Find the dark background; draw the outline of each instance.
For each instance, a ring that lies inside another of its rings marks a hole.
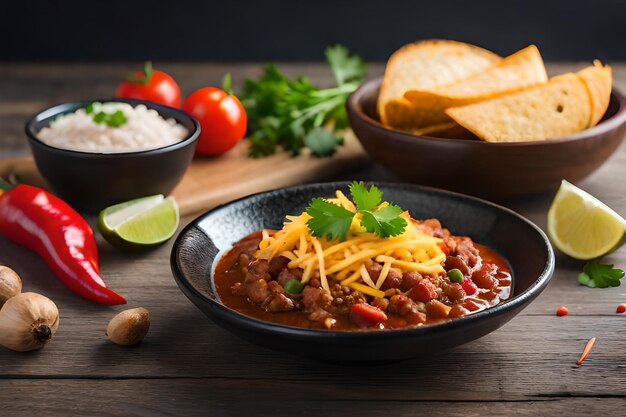
[[[157,2],[107,0],[59,1],[3,1],[0,7],[0,61],[129,61],[149,59],[160,61],[317,61],[323,59],[322,50],[329,44],[342,43],[369,61],[384,61],[397,47],[414,40],[438,37],[457,39],[476,44],[505,55],[531,43],[537,44],[546,60],[626,60],[626,0],[587,1],[578,0],[452,1],[395,1],[391,0],[333,1],[201,1]]]

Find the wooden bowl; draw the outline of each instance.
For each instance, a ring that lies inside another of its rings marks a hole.
[[[501,200],[531,194],[555,190],[563,178],[573,183],[582,180],[602,165],[621,143],[626,133],[626,103],[624,97],[614,89],[607,112],[601,122],[596,126],[567,137],[535,142],[505,143],[492,143],[476,140],[450,139],[416,135],[387,128],[380,123],[376,110],[376,104],[382,81],[380,77],[366,82],[348,98],[346,106],[351,125],[358,139],[372,159],[394,173],[413,183],[438,187],[493,199]]]

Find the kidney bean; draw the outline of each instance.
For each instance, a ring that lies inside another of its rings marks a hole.
[[[416,271],[408,271],[403,274],[400,289],[405,292],[416,286],[418,283],[424,279],[420,273]]]

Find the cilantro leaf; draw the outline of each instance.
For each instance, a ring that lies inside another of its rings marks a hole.
[[[333,154],[338,143],[338,139],[328,130],[322,127],[316,127],[304,136],[304,144],[311,150],[314,155],[319,157],[328,156]]]
[[[382,192],[374,185],[371,186],[369,190],[366,187],[362,181],[357,182],[355,180],[349,187],[353,200],[358,210],[372,210],[376,206],[380,204],[382,200]]]
[[[355,213],[352,212],[340,206],[327,201],[322,198],[315,198],[310,201],[306,211],[312,218],[306,223],[313,235],[317,237],[325,237],[330,240],[345,240],[348,231]]]
[[[315,156],[326,156],[332,154],[334,149],[343,143],[342,132],[349,125],[345,108],[345,102],[348,96],[365,77],[365,66],[358,56],[350,56],[344,47],[336,46],[327,50],[327,58],[338,84],[334,87],[323,89],[314,86],[307,78],[300,76],[293,79],[288,78],[273,64],[268,64],[259,79],[246,79],[241,96],[242,103],[246,110],[248,122],[247,129],[247,136],[251,143],[250,157],[260,157],[273,154],[279,146],[297,156],[303,147],[310,147]],[[317,130],[322,127],[329,130],[330,134]]]
[[[581,285],[585,285],[592,288],[597,288],[616,287],[621,285],[620,280],[624,277],[625,273],[623,269],[615,268],[613,264],[602,264],[595,260],[586,263],[583,268],[583,272],[580,273],[578,277],[578,281]]]
[[[400,217],[403,211],[399,206],[389,204],[374,210],[382,202],[382,192],[373,185],[368,190],[363,182],[354,181],[349,187],[354,202],[356,206],[356,213],[321,198],[315,198],[311,200],[306,211],[312,218],[306,223],[313,235],[317,237],[325,237],[330,240],[345,240],[355,214],[361,214],[360,224],[369,232],[384,238],[398,235],[404,232],[407,225],[406,220]]]
[[[341,86],[345,85],[346,83],[355,82],[359,83],[366,76],[366,66],[360,58],[356,56],[350,56],[347,47],[340,45],[334,45],[334,46],[326,48],[325,53],[326,58],[332,70],[338,85]]]
[[[365,227],[368,232],[373,233],[384,238],[399,235],[405,230],[407,224],[405,219],[398,216],[404,211],[399,207],[391,204],[374,211],[369,211],[359,210],[362,215],[361,224]]]

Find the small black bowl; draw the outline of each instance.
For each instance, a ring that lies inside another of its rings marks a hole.
[[[466,235],[494,249],[507,259],[513,271],[514,283],[513,297],[501,304],[469,316],[453,319],[443,323],[408,329],[362,331],[354,332],[304,329],[259,320],[234,311],[221,303],[213,282],[213,270],[220,254],[229,249],[234,242],[256,230],[264,228],[276,229],[281,227],[285,214],[296,214],[303,211],[311,198],[319,196],[331,196],[337,188],[347,192],[347,182],[298,186],[249,196],[209,211],[192,222],[180,233],[172,249],[171,266],[175,280],[185,295],[202,311],[219,325],[247,340],[268,347],[325,361],[384,361],[404,359],[462,344],[490,333],[506,323],[537,297],[548,284],[554,269],[554,254],[545,234],[531,222],[510,210],[486,201],[463,195],[430,188],[398,184],[379,184],[385,198],[408,210],[416,218],[437,217],[454,235]]]
[[[156,194],[168,194],[180,181],[192,159],[200,132],[200,125],[195,119],[182,110],[146,101],[115,98],[108,100],[95,100],[66,103],[52,107],[37,114],[28,122],[25,129],[36,164],[41,174],[48,182],[56,193],[76,209],[93,213],[113,204],[144,196]],[[93,101],[106,102],[123,102],[135,106],[141,104],[157,111],[164,119],[173,118],[187,129],[189,135],[180,142],[167,146],[155,149],[122,153],[94,153],[55,148],[44,143],[37,138],[38,132],[58,116],[71,113]]]

